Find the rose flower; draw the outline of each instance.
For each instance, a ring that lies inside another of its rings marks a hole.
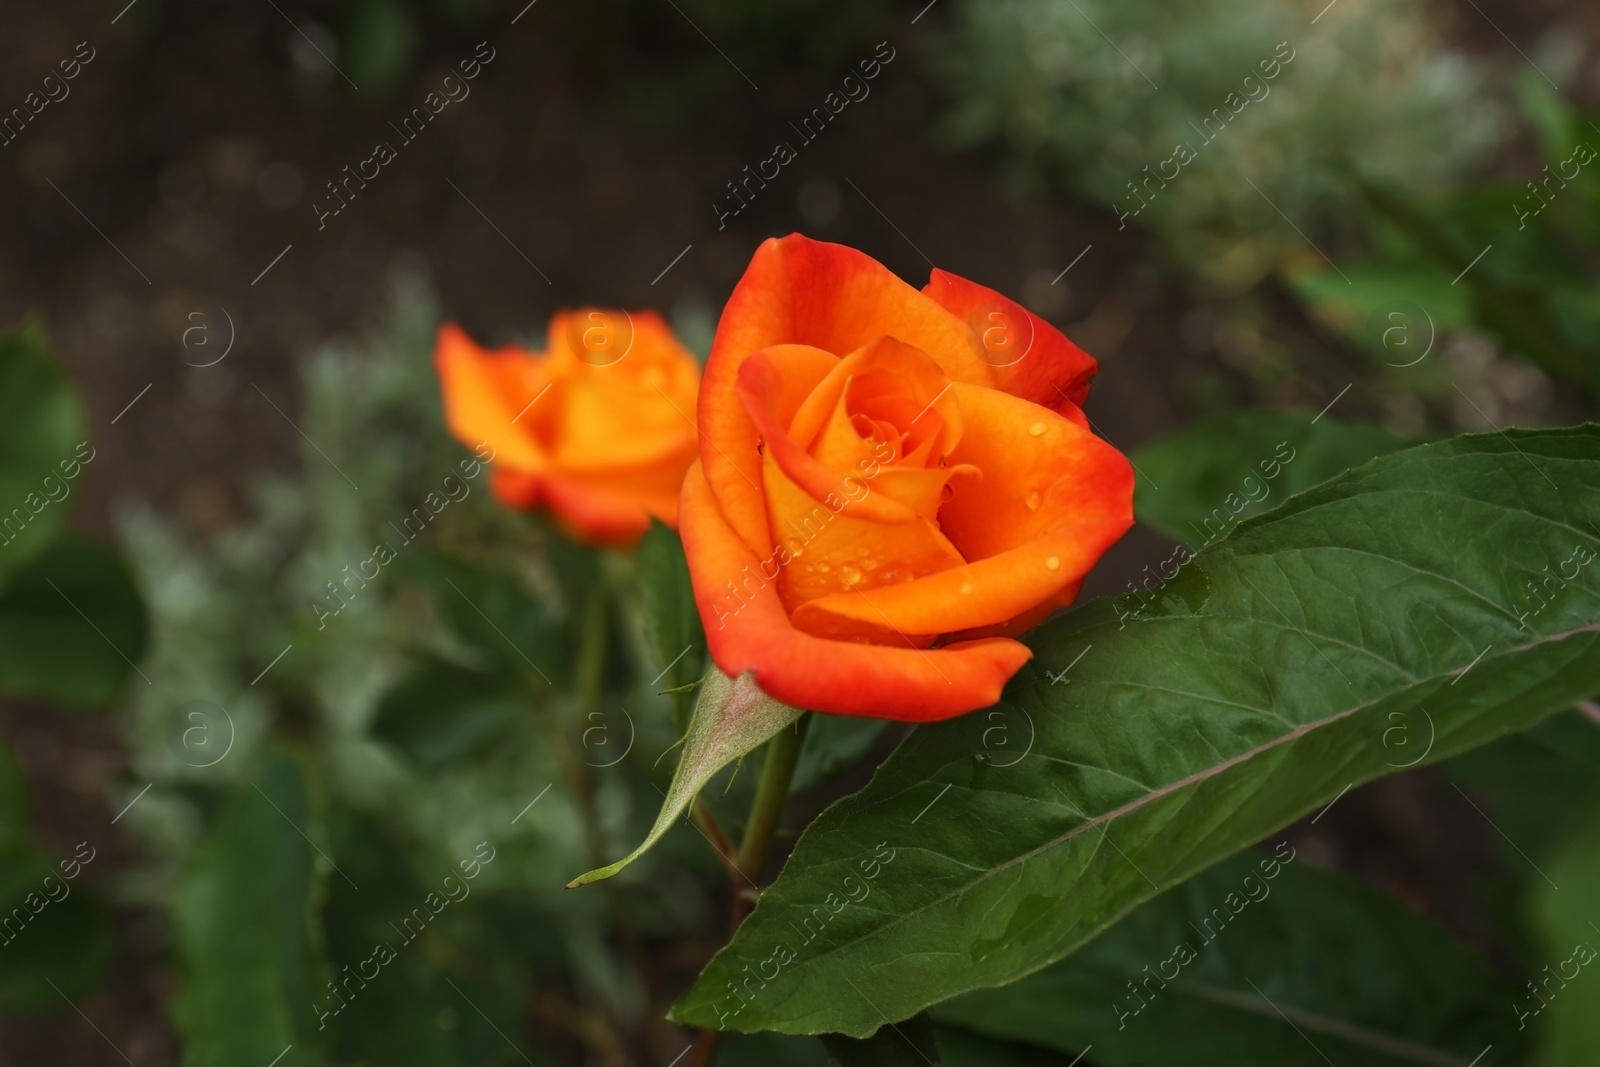
[[[1090,568],[1132,523],[1133,475],[1126,458],[1090,431],[1080,408],[1098,364],[1044,321],[991,290],[937,269],[920,292],[857,250],[793,235],[761,245],[723,312],[700,392],[698,420],[705,442],[683,485],[680,528],[712,658],[730,676],[751,672],[760,689],[781,702],[816,711],[916,721],[938,720],[990,705],[1032,652],[1013,638],[1072,600]]]
[[[679,489],[698,448],[694,406],[700,368],[656,313],[583,309],[555,314],[549,328],[546,354],[536,354],[512,345],[492,352],[479,347],[454,323],[441,327],[435,353],[447,423],[453,434],[470,448],[485,444],[492,449],[491,489],[504,504],[519,508],[547,507],[569,533],[580,540],[611,545],[631,545],[648,529],[651,515],[674,527],[677,522]]]

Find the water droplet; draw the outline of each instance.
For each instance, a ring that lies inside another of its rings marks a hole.
[[[959,589],[960,594],[965,595],[971,593],[973,586],[969,583],[963,583]]]
[[[878,561],[871,559],[862,560],[861,566],[864,571],[870,572],[876,570],[880,564]]]
[[[1042,436],[1046,431],[1047,427],[1044,422],[1036,422],[1029,427],[1028,431],[1031,436]]]
[[[1046,564],[1047,569],[1054,571],[1060,569],[1060,562],[1059,558],[1055,556],[1047,557]]]
[[[820,573],[829,573],[831,569],[829,565],[825,563],[815,564],[814,569]]]
[[[857,568],[850,565],[843,565],[840,569],[841,578],[846,586],[853,586],[859,583],[862,579],[862,572]]]
[[[1026,501],[1027,505],[1030,510],[1035,510],[1039,509],[1042,503],[1042,495],[1037,489],[1029,492]]]

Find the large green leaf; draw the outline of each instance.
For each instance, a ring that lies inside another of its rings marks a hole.
[[[863,1035],[958,994],[1015,981],[1069,954],[1142,902],[1398,765],[1440,759],[1528,726],[1600,687],[1600,566],[1580,572],[1539,612],[1517,597],[1528,579],[1600,545],[1600,428],[1470,436],[1380,458],[1236,527],[1225,540],[1197,555],[1135,615],[1097,601],[1035,633],[1036,662],[1013,682],[997,712],[1034,738],[1027,755],[1005,766],[985,758],[986,715],[921,728],[885,763],[865,790],[832,806],[807,829],[777,883],[672,1014],[692,1026]],[[1391,744],[1397,725],[1428,741],[1416,758]],[[851,993],[847,981],[873,993],[872,1002]]]
[[[314,1052],[320,1040],[312,1001],[323,991],[314,976],[312,928],[316,883],[317,847],[308,835],[315,833],[303,770],[294,756],[274,750],[254,780],[238,786],[226,800],[211,831],[194,852],[170,903],[183,981],[173,1004],[173,1018],[185,1045],[184,1067],[230,1067],[277,1062],[277,1067],[306,1067],[323,1062]]]
[[[1136,483],[1135,511],[1138,521],[1197,548],[1223,536],[1238,521],[1278,504],[1286,498],[1401,446],[1399,440],[1380,427],[1338,423],[1326,417],[1265,411],[1220,415],[1171,434],[1136,452],[1131,458],[1141,476]]]
[[[42,697],[71,707],[100,707],[112,703],[132,674],[135,684],[149,684],[136,672],[146,639],[146,609],[127,568],[113,552],[94,542],[72,535],[61,536],[13,576],[9,585],[0,594],[0,691],[23,696]]]
[[[889,725],[887,721],[848,716],[821,715],[814,718],[795,771],[792,789],[799,792],[844,773],[859,763],[878,742]]]
[[[45,547],[63,527],[71,494],[76,490],[84,461],[93,459],[93,449],[87,447],[81,405],[49,353],[40,327],[32,323],[0,335],[0,588],[12,573]]]
[[[1151,901],[1070,958],[1009,987],[971,993],[934,1009],[937,1017],[990,1035],[1052,1047],[1075,1054],[1091,1047],[1101,1067],[1189,1067],[1194,1064],[1269,1062],[1280,1067],[1396,1067],[1412,1063],[1464,1067],[1492,1044],[1509,1063],[1522,1043],[1506,1007],[1516,988],[1491,973],[1485,961],[1434,924],[1368,887],[1306,865],[1286,843],[1272,853],[1238,856]]]

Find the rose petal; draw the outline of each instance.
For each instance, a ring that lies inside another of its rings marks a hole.
[[[788,477],[770,454],[763,469],[770,527],[776,541],[785,546],[792,561],[780,566],[776,581],[784,602],[792,610],[809,600],[852,588],[871,590],[890,582],[904,581],[962,564],[962,557],[933,523],[915,516],[908,522],[887,524],[856,516],[841,508],[841,497],[818,501]],[[893,633],[868,619],[882,631],[878,636],[886,641]],[[872,482],[860,483],[870,495]],[[939,631],[922,631],[931,636]]]
[[[830,626],[867,625],[913,634],[951,633],[1001,625],[1020,617],[1039,618],[1041,605],[1060,606],[1064,591],[1076,586],[1104,553],[1132,524],[1133,474],[1127,460],[1111,446],[1069,420],[1039,406],[998,391],[957,383],[952,389],[963,409],[967,427],[950,460],[974,465],[982,475],[953,480],[951,498],[939,511],[940,528],[969,563],[860,595],[843,591],[798,605],[793,612],[797,627],[824,632]]]
[[[961,435],[962,411],[948,391],[952,380],[930,356],[913,346],[888,337],[878,338],[843,357],[798,408],[788,428],[790,437],[803,448],[810,448],[858,382],[870,416],[894,423],[900,432],[912,434],[912,448],[931,440],[934,458],[941,458]],[[934,433],[920,434],[918,424],[936,413],[940,419]]]
[[[880,337],[893,336],[928,353],[951,379],[987,384],[993,381],[989,367],[972,352],[964,324],[936,303],[858,250],[793,235],[763,242],[725,306],[706,368],[700,395],[699,425],[716,449],[701,449],[706,478],[725,510],[728,519],[748,545],[758,545],[765,539],[764,510],[758,494],[750,491],[760,473],[757,430],[735,397],[740,365],[756,353],[773,345],[795,343],[813,346],[838,355],[849,354]]]
[[[491,473],[491,488],[497,498],[509,507],[526,510],[547,505],[563,527],[580,540],[622,547],[631,546],[647,531],[652,513],[670,525],[676,522],[676,502],[657,500],[648,509],[635,497],[552,474],[528,474],[498,468]]]
[[[1098,362],[1043,319],[991,289],[936,268],[923,292],[970,326],[974,345],[987,351],[998,389],[1053,409],[1067,401],[1080,406],[1088,395],[1091,380],[1098,369]],[[992,330],[997,340],[985,341]]]
[[[806,346],[775,346],[747,360],[741,368],[736,391],[750,420],[760,433],[765,455],[777,462],[787,475],[817,501],[836,500],[852,514],[883,523],[906,523],[916,517],[910,509],[885,495],[855,497],[850,479],[858,479],[867,468],[859,462],[835,469],[808,453],[791,431],[798,396],[802,398],[801,409],[812,402],[817,393],[848,380],[848,372],[841,377],[839,369],[848,363]],[[819,383],[811,376],[825,364],[827,368]],[[750,546],[759,551],[762,545]]]
[[[794,625],[807,631],[830,632],[846,623],[911,635],[937,635],[1002,624],[1056,598],[1066,586],[1076,585],[1117,537],[1103,537],[1103,529],[1086,523],[1084,529],[1063,531],[978,562],[953,567],[916,579],[873,589],[866,593],[842,592],[804,602],[793,610]]]
[[[522,419],[542,415],[541,434],[549,442],[555,466],[569,472],[627,470],[678,456],[681,470],[698,451],[698,436],[693,419],[698,376],[696,359],[678,343],[667,324],[654,312],[605,312],[590,310],[555,315],[549,333],[551,371],[562,368],[554,387]],[[628,314],[628,347],[611,363],[588,363],[572,350],[571,335],[586,315],[614,316]]]
[[[929,650],[830,641],[803,633],[793,627],[771,583],[745,581],[743,596],[731,597],[725,587],[761,565],[723,514],[699,463],[684,481],[681,531],[686,547],[696,599],[705,620],[709,649],[720,670],[735,676],[751,671],[758,686],[777,700],[814,711],[922,722],[944,719],[996,703],[1006,681],[1032,656],[1028,647],[1007,638],[981,639]]]
[[[957,384],[952,390],[958,396],[967,420],[967,430],[949,458],[950,462],[970,464],[982,471],[982,477],[953,480],[952,497],[939,512],[940,527],[968,560],[980,560],[1029,543],[1057,529],[1102,530],[1089,538],[1111,544],[1132,524],[1133,471],[1126,458],[1111,445],[1066,417],[1005,393]]]
[[[494,451],[496,461],[526,471],[540,471],[548,465],[549,459],[530,422],[525,425],[515,416],[550,383],[535,355],[512,345],[491,352],[479,346],[456,325],[447,323],[439,331],[435,354],[447,425],[455,437],[466,443],[487,442]]]

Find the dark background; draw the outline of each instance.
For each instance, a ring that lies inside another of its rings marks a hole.
[[[396,72],[320,37],[350,32],[348,5],[266,0],[63,1],[0,6],[0,108],[13,107],[84,40],[97,56],[0,156],[0,323],[40,314],[56,351],[84,396],[98,457],[86,477],[74,525],[105,538],[117,502],[144,498],[202,533],[239,521],[254,472],[293,468],[296,432],[262,395],[295,414],[295,358],[316,343],[364,329],[386,308],[397,275],[424,276],[449,314],[487,343],[540,331],[553,309],[578,303],[661,308],[707,329],[760,239],[796,230],[860,247],[918,285],[933,263],[1023,299],[1103,361],[1088,413],[1103,436],[1129,450],[1203,413],[1209,397],[1318,410],[1351,378],[1352,358],[1284,296],[1265,294],[1281,329],[1303,342],[1296,376],[1265,398],[1231,369],[1202,329],[1207,302],[1151,249],[1149,239],[1096,208],[1012,195],[991,152],[941,149],[945,90],[920,57],[947,12],[921,5],[787,5],[790,16],[710,44],[670,2],[493,4],[455,16],[423,11],[414,50]],[[1461,818],[1459,801],[1421,774],[1385,779],[1349,798],[1317,828],[1299,831],[1310,848],[1447,917],[1462,876],[1489,863],[1482,822]],[[165,1007],[174,983],[155,916],[123,908],[118,963],[109,985],[75,1012],[0,1021],[0,1065],[120,1063],[111,1041],[141,1067],[177,1062]],[[29,775],[38,836],[63,855],[85,836],[116,842],[105,797],[126,763],[109,721],[13,702],[0,709],[0,727]],[[863,103],[849,108],[721,232],[711,206],[724,187],[885,38],[897,51]],[[1600,41],[1600,10],[1575,0],[1467,0],[1445,7],[1454,43],[1491,61],[1519,62],[1515,45],[1564,27],[1593,59]],[[462,103],[452,104],[320,233],[310,203],[343,166],[366,158],[395,121],[486,39],[497,52]],[[1086,593],[1112,592],[1164,547],[1152,534],[1135,533],[1108,559]],[[204,370],[183,332],[198,323],[223,332],[224,308],[237,336],[227,360]],[[134,856],[126,842],[86,875],[108,893]],[[375,71],[357,91],[298,32],[305,29],[346,72]],[[1378,410],[1359,385],[1339,403],[1348,419]],[[1090,245],[1063,283],[1049,281]],[[1590,78],[1578,90],[1594,103],[1600,84]]]

